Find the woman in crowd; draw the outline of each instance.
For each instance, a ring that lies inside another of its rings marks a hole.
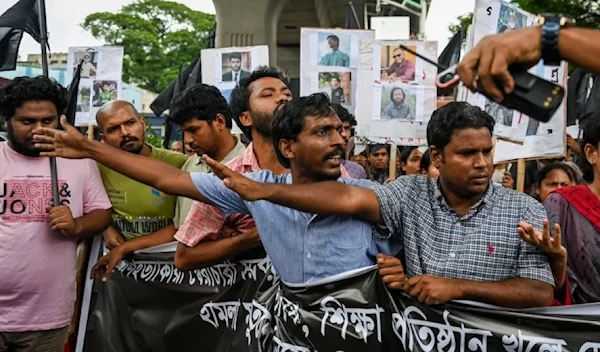
[[[578,160],[585,179],[589,184],[558,189],[547,197],[544,203],[550,224],[558,224],[562,230],[562,244],[568,252],[567,274],[571,292],[574,303],[583,303],[600,302],[600,144],[600,111],[597,111],[585,129],[581,143],[583,155]]]
[[[435,178],[439,176],[439,171],[436,166],[432,163],[429,150],[427,150],[423,155],[420,162],[420,173],[426,175],[430,178]]]
[[[536,175],[536,186],[535,191],[537,199],[543,203],[545,202],[550,193],[558,189],[576,185],[576,178],[574,170],[569,166],[562,162],[554,162],[542,168]]]
[[[405,147],[402,151],[400,155],[400,164],[402,175],[412,175],[420,173],[420,164],[423,153],[416,147],[412,146],[410,147]]]

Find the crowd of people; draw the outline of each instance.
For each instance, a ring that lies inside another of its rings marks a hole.
[[[307,284],[354,269],[378,264],[380,276],[391,290],[402,290],[425,304],[440,304],[459,299],[479,301],[513,309],[600,302],[600,110],[587,127],[579,143],[571,143],[579,168],[566,161],[536,161],[534,181],[529,182],[530,194],[514,191],[516,166],[493,165],[493,117],[465,102],[452,102],[434,111],[427,127],[427,148],[405,147],[398,151],[397,179],[390,178],[390,145],[372,145],[356,155],[351,130],[357,122],[352,114],[320,93],[293,99],[285,74],[273,67],[261,67],[239,79],[228,104],[217,88],[203,84],[192,85],[175,97],[168,118],[184,132],[183,144],[173,151],[152,147],[145,142],[145,123],[131,103],[113,100],[103,105],[96,115],[101,142],[87,138],[60,116],[66,105],[63,88],[45,77],[19,77],[0,89],[0,114],[6,121],[9,142],[0,143],[0,200],[0,351],[45,349],[58,352],[64,344],[75,301],[75,259],[77,242],[102,234],[108,252],[92,267],[92,276],[106,281],[121,260],[135,251],[177,241],[174,264],[182,272],[206,267],[226,261],[267,255],[284,283]],[[47,157],[57,157],[60,204],[54,204]],[[459,71],[471,89],[476,81],[467,69],[473,58],[468,56]],[[233,121],[241,128],[249,143],[230,133]],[[486,89],[490,73],[480,68],[479,78]],[[480,45],[506,45],[506,39],[491,39]],[[485,50],[476,47],[472,55],[487,55]],[[489,93],[501,100],[502,92],[497,89]],[[514,36],[524,32],[514,31],[503,35]]]

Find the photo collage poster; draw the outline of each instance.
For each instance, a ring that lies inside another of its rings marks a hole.
[[[251,72],[260,66],[269,66],[269,55],[268,46],[264,45],[263,46],[241,47],[231,47],[215,49],[206,49],[201,51],[202,75],[202,83],[214,86],[218,88],[228,102],[232,91],[240,80],[249,77]],[[241,135],[242,131],[233,120],[232,133]]]
[[[67,81],[71,83],[79,63],[83,61],[81,72],[81,79],[79,84],[75,123],[76,126],[85,126],[96,125],[96,114],[102,105],[110,101],[122,99],[122,76],[124,51],[122,47],[100,46],[102,47],[73,47],[69,48],[67,63]]]
[[[356,103],[356,78],[361,40],[373,40],[376,32],[369,30],[356,30],[309,28],[301,28],[300,96],[305,96],[315,93],[324,93],[328,95],[333,103],[342,105],[354,114]]]
[[[519,112],[502,106],[480,94],[474,94],[470,92],[467,95],[467,102],[480,107],[490,114],[497,121],[493,132],[498,138],[494,155],[495,162],[556,156],[564,154],[565,150],[565,103],[560,107],[548,123],[542,123]],[[536,16],[523,11],[505,2],[498,0],[477,0],[473,22],[474,40],[469,50],[484,37],[491,34],[502,33],[536,24]],[[560,67],[545,66],[541,60],[537,65],[533,66],[528,72],[563,86],[567,84],[567,65],[563,63]]]
[[[358,142],[384,143],[392,142],[398,145],[411,146],[426,146],[426,126],[436,106],[437,90],[435,83],[437,68],[400,47],[402,45],[426,57],[436,58],[437,54],[437,42],[427,41],[370,41],[361,41],[357,86],[357,96],[370,97],[358,100],[356,108]]]

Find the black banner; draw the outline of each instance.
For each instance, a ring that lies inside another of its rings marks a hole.
[[[122,263],[108,282],[94,281],[83,352],[188,351],[347,351],[513,351],[518,352],[541,351],[567,351],[600,352],[600,306],[588,305],[584,315],[574,313],[582,309],[560,307],[545,310],[556,312],[543,314],[530,310],[501,310],[481,305],[455,302],[441,306],[427,306],[402,293],[388,290],[380,279],[375,268],[352,272],[312,286],[291,287],[280,282],[267,258],[227,262],[208,268],[191,272],[179,272],[170,261],[153,256]]]

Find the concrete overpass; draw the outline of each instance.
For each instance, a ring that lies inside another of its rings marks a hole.
[[[349,0],[213,0],[216,12],[217,28],[217,36],[216,43],[217,47],[268,45],[270,53],[270,62],[284,70],[293,78],[299,77],[300,39],[300,27],[344,27]],[[367,28],[370,16],[411,16],[411,32],[418,33],[425,33],[425,18],[430,0],[354,0],[353,4],[362,28]]]

